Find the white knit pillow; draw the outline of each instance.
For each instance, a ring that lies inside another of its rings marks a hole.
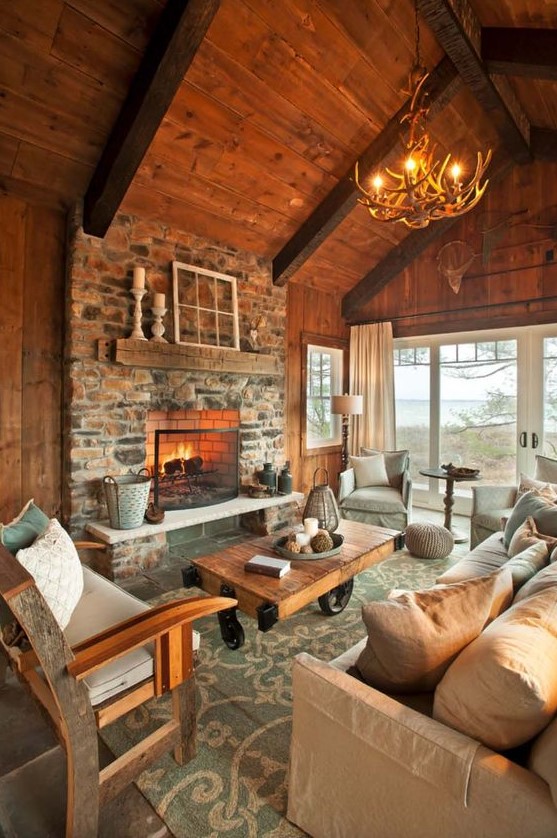
[[[56,519],[51,519],[45,531],[37,537],[31,546],[18,551],[15,556],[34,578],[37,586],[52,611],[54,616],[62,629],[66,627],[83,591],[83,572],[77,551],[69,536]]]

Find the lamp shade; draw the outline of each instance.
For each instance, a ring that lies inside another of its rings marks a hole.
[[[363,412],[363,395],[346,395],[333,395],[331,398],[331,411],[333,414],[352,415],[361,415]]]

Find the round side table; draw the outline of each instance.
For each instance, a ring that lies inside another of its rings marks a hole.
[[[444,508],[445,512],[444,523],[444,527],[452,533],[455,543],[462,543],[468,540],[466,536],[455,532],[452,528],[452,511],[454,504],[454,482],[476,481],[480,479],[480,475],[457,476],[449,474],[442,468],[421,469],[419,473],[425,477],[446,481],[446,485],[444,499]]]

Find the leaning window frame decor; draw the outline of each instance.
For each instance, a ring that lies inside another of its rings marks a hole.
[[[177,344],[209,347],[239,351],[240,347],[238,315],[237,284],[236,277],[199,267],[191,264],[172,261],[174,337]],[[208,278],[213,281],[214,289],[213,294],[214,306],[200,305],[199,292],[199,278]],[[183,313],[186,309],[194,313],[196,340],[182,339],[181,322],[183,327],[184,318]],[[226,308],[219,308],[219,283],[230,285],[230,293],[225,295],[231,304]],[[221,341],[221,322],[222,317],[231,319],[231,328],[226,334],[232,337],[232,343]],[[214,316],[214,341],[208,341],[208,330],[200,322],[202,314],[206,320]],[[195,298],[184,300],[183,289],[186,279],[193,283]]]

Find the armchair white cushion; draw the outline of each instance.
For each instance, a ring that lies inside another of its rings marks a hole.
[[[354,468],[349,468],[339,475],[339,508],[342,518],[403,531],[410,519],[412,481],[409,472],[409,454],[407,450],[382,452],[375,449],[362,448],[360,457],[354,458],[358,465],[368,458],[375,463],[378,455],[382,454],[387,477],[388,485],[373,485],[359,486]]]

